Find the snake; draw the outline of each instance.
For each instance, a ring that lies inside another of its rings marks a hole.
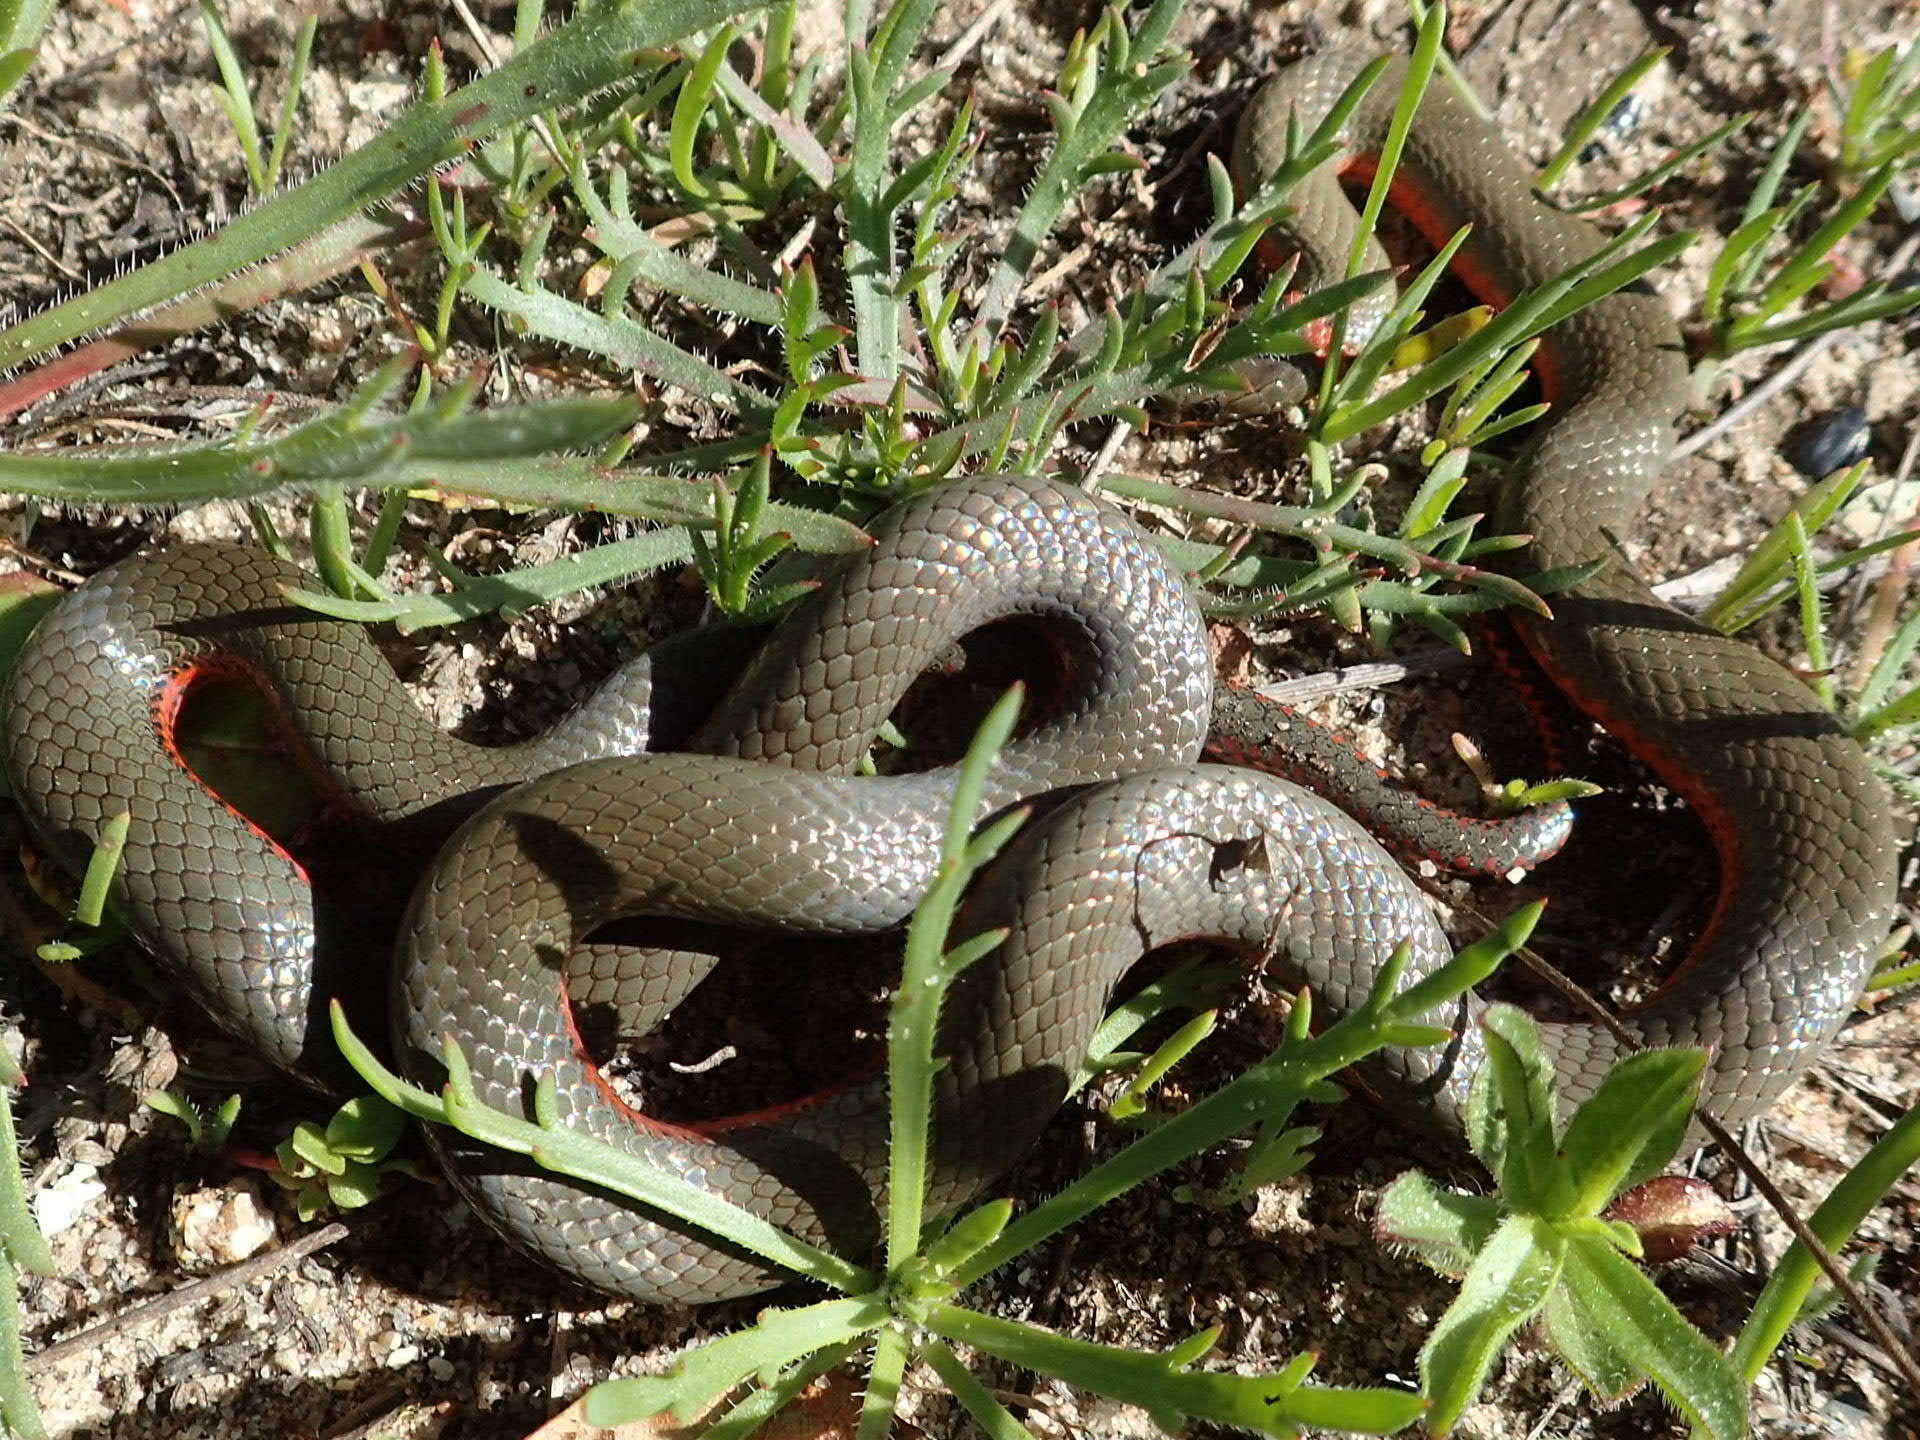
[[[1531,536],[1526,563],[1544,572],[1607,561],[1600,573],[1552,596],[1552,620],[1518,616],[1522,643],[1549,680],[1687,802],[1707,827],[1719,864],[1719,890],[1699,936],[1666,986],[1628,1018],[1638,1044],[1705,1044],[1712,1048],[1704,1104],[1730,1127],[1762,1114],[1826,1047],[1853,1009],[1893,921],[1898,853],[1889,795],[1863,751],[1809,686],[1780,664],[1663,602],[1619,546],[1662,470],[1689,387],[1682,335],[1663,298],[1637,285],[1587,306],[1545,334],[1536,364],[1552,413],[1501,497],[1505,528]],[[1436,247],[1471,226],[1453,268],[1472,292],[1497,307],[1594,255],[1603,242],[1595,228],[1538,197],[1531,173],[1500,132],[1445,83],[1428,86],[1391,182],[1390,201]],[[1299,285],[1342,275],[1359,219],[1340,182],[1371,179],[1408,63],[1392,59],[1346,123],[1341,153],[1290,193],[1286,238],[1300,257]],[[1235,136],[1235,167],[1245,178],[1269,174],[1285,157],[1290,117],[1308,134],[1372,58],[1349,48],[1328,48],[1286,69],[1255,96]],[[1589,1094],[1619,1055],[1618,1041],[1600,1027],[1566,1026],[1548,1031],[1549,1050],[1568,1095]],[[1376,242],[1364,264],[1377,269],[1389,264]]]
[[[882,513],[872,540],[781,621],[705,718],[650,754],[680,690],[716,668],[703,648],[634,660],[549,733],[511,747],[476,747],[430,725],[363,629],[288,603],[299,570],[253,548],[194,544],[142,552],[105,569],[60,601],[24,644],[0,698],[0,747],[14,794],[38,843],[77,870],[112,816],[131,816],[112,898],[137,937],[222,1022],[296,1073],[324,1064],[326,998],[388,986],[402,1070],[437,1084],[444,1037],[462,1045],[480,1101],[520,1112],[533,1076],[552,1075],[556,1117],[800,1235],[853,1253],[874,1243],[885,1201],[885,1081],[860,1074],[803,1101],[709,1125],[677,1126],[645,1115],[609,1085],[582,1038],[581,1014],[602,1007],[642,1032],[681,1001],[712,959],[703,948],[640,949],[617,925],[635,915],[796,936],[886,932],[906,920],[934,874],[956,771],[856,774],[907,687],[961,635],[996,621],[1032,629],[1056,671],[1052,700],[996,759],[973,819],[1026,803],[1035,813],[970,894],[956,938],[1005,929],[1006,941],[958,977],[941,1012],[929,1203],[955,1206],[1030,1147],[1064,1099],[1114,985],[1146,950],[1204,937],[1290,969],[1334,1016],[1359,1004],[1398,947],[1418,977],[1452,953],[1426,899],[1376,838],[1334,804],[1278,776],[1200,760],[1221,705],[1196,595],[1137,524],[1106,500],[1047,477],[987,476],[942,483]],[[1574,1021],[1544,1027],[1560,1081],[1577,1099],[1633,1044],[1702,1043],[1714,1049],[1703,1102],[1731,1122],[1757,1113],[1816,1056],[1854,1002],[1891,912],[1893,845],[1884,799],[1864,758],[1807,688],[1774,663],[1677,615],[1637,581],[1613,543],[1655,476],[1677,395],[1677,337],[1656,300],[1622,293],[1552,331],[1541,353],[1556,409],[1506,502],[1545,566],[1611,559],[1524,634],[1547,673],[1705,816],[1724,872],[1719,901],[1677,979],[1627,1019],[1628,1040]],[[387,967],[313,885],[299,858],[202,786],[180,756],[177,726],[193,687],[211,674],[259,684],[302,766],[343,806],[433,845]],[[652,1302],[691,1303],[755,1293],[781,1280],[770,1268],[655,1211],[430,1129],[453,1182],[508,1239],[586,1285]],[[1507,296],[1593,249],[1593,232],[1536,201],[1499,136],[1438,91],[1424,108],[1398,182],[1413,213],[1475,225],[1469,276]],[[1247,114],[1238,159],[1256,171],[1272,159],[1288,114],[1322,110],[1355,67],[1338,52],[1283,72]],[[1441,1113],[1457,1113],[1480,1056],[1474,1001],[1434,1020],[1456,1028],[1452,1047],[1391,1052],[1392,1080]],[[1298,197],[1303,239],[1340,223],[1330,170]],[[1368,100],[1349,126],[1359,166],[1384,127],[1384,101]]]

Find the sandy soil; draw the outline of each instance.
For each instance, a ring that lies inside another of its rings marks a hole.
[[[339,1242],[154,1318],[142,1306],[303,1233],[284,1196],[230,1159],[201,1157],[139,1097],[176,1079],[249,1095],[241,1140],[266,1146],[312,1107],[161,999],[134,957],[88,969],[121,1000],[16,962],[0,979],[8,1022],[24,1033],[32,1083],[18,1104],[30,1181],[59,1269],[25,1292],[28,1350],[133,1316],[33,1373],[53,1433],[104,1437],[520,1436],[613,1369],[634,1370],[749,1316],[745,1305],[686,1312],[597,1303],[514,1257],[441,1189],[416,1185],[353,1217]],[[1332,1114],[1312,1173],[1240,1210],[1210,1213],[1147,1187],[985,1286],[981,1304],[1091,1337],[1154,1346],[1217,1323],[1229,1361],[1269,1364],[1310,1346],[1330,1384],[1411,1377],[1424,1330],[1452,1290],[1371,1239],[1376,1189],[1413,1163],[1474,1186],[1472,1164],[1416,1130],[1352,1108]],[[40,66],[0,133],[0,320],[19,316],[222,222],[243,202],[245,172],[215,98],[196,11],[164,0],[87,1],[57,17]],[[1837,130],[1820,79],[1844,49],[1914,35],[1912,0],[1700,0],[1683,7],[1638,7],[1621,0],[1462,4],[1452,48],[1523,151],[1538,160],[1602,75],[1650,44],[1674,50],[1637,123],[1576,179],[1595,193],[1739,110],[1759,117],[1734,144],[1659,193],[1670,223],[1724,234],[1793,104],[1814,101],[1813,151],[1828,155]],[[1198,63],[1132,137],[1143,172],[1099,190],[1065,220],[1036,290],[1074,315],[1098,311],[1183,241],[1205,212],[1203,152],[1224,150],[1235,113],[1274,64],[1333,36],[1404,44],[1391,0],[1251,5],[1194,0],[1178,34]],[[8,445],[218,434],[264,391],[334,402],[397,344],[391,314],[356,275],[190,336],[38,406],[8,426]],[[1781,455],[1798,428],[1851,403],[1865,407],[1877,475],[1892,474],[1915,421],[1911,324],[1868,327],[1833,346],[1791,389],[1676,469],[1634,540],[1650,574],[1679,577],[1748,546],[1807,486]],[[521,732],[692,608],[686,587],[670,583],[423,641],[408,656],[428,709],[478,735]],[[1604,967],[1668,927],[1678,876],[1682,907],[1712,886],[1699,838],[1623,761],[1600,761],[1617,788],[1571,853],[1537,879],[1557,900],[1547,939],[1556,957]],[[1920,1088],[1913,1011],[1893,1007],[1856,1024],[1760,1139],[1771,1174],[1808,1209]],[[367,138],[404,104],[431,36],[466,74],[479,56],[457,19],[423,0],[327,7],[295,156],[307,168]],[[976,90],[987,136],[966,217],[989,235],[1046,147],[1041,88],[1093,8],[1017,0],[997,10],[960,72]],[[1755,1399],[1758,1424],[1776,1435],[1913,1435],[1920,1406],[1844,1315],[1768,1376]],[[1539,1352],[1518,1347],[1469,1418],[1474,1435],[1633,1436],[1680,1432],[1651,1397],[1598,1414]],[[1344,705],[1409,764],[1449,784],[1444,735],[1500,710],[1497,683],[1475,668],[1463,678],[1368,694]],[[1271,491],[1288,479],[1264,433],[1170,425],[1130,444],[1124,467]],[[170,527],[239,532],[237,515],[51,515],[29,530],[14,507],[6,538],[82,573]],[[1785,1239],[1779,1222],[1752,1203],[1739,1241],[1675,1277],[1671,1290],[1710,1333],[1729,1333]],[[592,525],[420,509],[406,542],[526,561],[591,539]],[[1863,1236],[1883,1257],[1873,1297],[1902,1330],[1920,1292],[1911,1185],[1870,1218]],[[993,1382],[1030,1400],[1038,1435],[1153,1434],[1144,1418],[1006,1371]],[[461,335],[497,395],[582,384],[576,358],[503,350],[479,317]],[[1091,1110],[1066,1114],[1010,1185],[1023,1198],[1045,1194],[1115,1139]],[[277,104],[291,21],[275,7],[235,7],[238,42]],[[1262,662],[1309,670],[1364,657],[1316,623],[1263,634]],[[381,262],[407,303],[429,306],[439,270],[405,254]],[[1683,312],[1698,300],[1710,251],[1698,245],[1661,285]],[[1253,1057],[1262,1018],[1251,1003],[1210,1063],[1222,1069]],[[1847,258],[1872,274],[1901,239],[1891,219],[1855,237]],[[909,1409],[928,1436],[966,1433],[944,1398],[921,1392]],[[1715,409],[1770,372],[1781,356],[1744,357],[1712,399]],[[965,0],[936,21],[935,46],[951,44],[988,8]],[[1409,474],[1418,439],[1379,437]],[[504,33],[513,7],[489,4],[480,19]],[[1482,886],[1472,899],[1497,912],[1513,897]],[[5,907],[16,938],[30,933],[18,898]],[[1708,1157],[1703,1172],[1731,1186],[1725,1163]]]

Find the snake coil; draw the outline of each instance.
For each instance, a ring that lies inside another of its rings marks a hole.
[[[553,1071],[563,1117],[808,1237],[856,1247],[873,1239],[885,1151],[885,1094],[869,1082],[730,1127],[695,1131],[650,1122],[617,1100],[582,1053],[572,1008],[604,1004],[644,1030],[699,978],[699,956],[620,951],[593,938],[613,917],[660,914],[801,933],[872,932],[901,922],[927,882],[953,777],[850,777],[907,684],[954,636],[998,618],[1045,626],[1070,676],[1065,705],[1003,755],[984,808],[1080,786],[1033,823],[983,879],[966,924],[1010,927],[1007,945],[963,976],[944,1015],[933,1199],[952,1204],[1009,1163],[1055,1110],[1116,978],[1145,948],[1192,935],[1280,953],[1333,1014],[1357,1003],[1396,944],[1411,942],[1416,975],[1444,962],[1449,949],[1417,891],[1370,836],[1326,803],[1270,776],[1195,764],[1208,723],[1212,669],[1190,590],[1128,519],[1105,503],[1049,481],[985,478],[940,487],[882,516],[875,544],[782,625],[684,754],[644,756],[658,677],[644,657],[547,737],[499,751],[465,745],[428,726],[361,631],[284,604],[289,569],[252,550],[189,546],[122,561],[65,599],[31,636],[0,700],[0,742],[13,790],[41,842],[76,867],[117,812],[133,819],[114,899],[137,933],[226,1022],[288,1068],[312,1067],[326,1043],[320,1003],[366,976],[366,956],[340,954],[299,865],[200,786],[172,754],[172,726],[191,678],[210,669],[256,674],[344,801],[375,818],[414,824],[473,790],[505,788],[439,852],[413,898],[393,978],[402,1063],[430,1084],[443,1033],[466,1047],[481,1099],[518,1107],[530,1074]],[[1508,496],[1508,522],[1537,536],[1530,560],[1541,568],[1612,559],[1525,635],[1551,677],[1697,807],[1716,838],[1724,879],[1713,918],[1680,977],[1628,1021],[1638,1042],[1713,1046],[1706,1102],[1730,1123],[1758,1113],[1811,1061],[1846,1016],[1892,913],[1894,846],[1885,797],[1861,753],[1801,683],[1745,646],[1704,630],[1654,598],[1613,546],[1656,475],[1683,378],[1674,323],[1654,296],[1628,293],[1594,304],[1549,336],[1541,356],[1557,409]],[[771,1282],[759,1267],[637,1208],[437,1137],[461,1185],[512,1239],[588,1283],[650,1300],[694,1301],[750,1292]],[[1465,271],[1493,299],[1508,297],[1594,250],[1590,228],[1541,204],[1498,135],[1437,89],[1416,123],[1396,194],[1428,229],[1474,224]],[[1238,144],[1243,171],[1270,164],[1293,112],[1310,126],[1359,66],[1338,51],[1289,70],[1254,103]],[[1452,1052],[1397,1054],[1402,1080],[1456,1106],[1478,1055],[1470,1026]],[[1302,187],[1297,225],[1310,252],[1343,254],[1351,213],[1326,172]],[[1548,1027],[1563,1084],[1584,1094],[1619,1052],[1597,1026]],[[1350,127],[1359,164],[1385,128],[1392,72]]]

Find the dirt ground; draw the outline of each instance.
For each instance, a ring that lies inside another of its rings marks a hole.
[[[28,1353],[106,1326],[86,1342],[32,1363],[51,1433],[121,1440],[524,1435],[607,1373],[658,1367],[675,1348],[743,1321],[745,1304],[682,1312],[596,1302],[514,1256],[441,1188],[415,1184],[350,1217],[337,1241],[247,1278],[207,1279],[310,1234],[277,1189],[228,1157],[201,1157],[139,1097],[176,1080],[249,1095],[241,1140],[264,1145],[312,1107],[140,982],[137,963],[93,964],[84,981],[35,969],[17,944],[0,983],[7,1024],[23,1034],[31,1083],[17,1104],[31,1191],[59,1263],[24,1293]],[[1219,1174],[1218,1162],[1133,1194],[982,1288],[987,1308],[1109,1341],[1158,1346],[1215,1324],[1228,1362],[1269,1365],[1311,1347],[1325,1383],[1409,1381],[1421,1339],[1452,1288],[1373,1242],[1370,1210],[1379,1186],[1416,1163],[1469,1187],[1472,1163],[1421,1130],[1354,1107],[1331,1113],[1311,1172],[1230,1213],[1177,1203],[1172,1183]],[[56,18],[39,67],[0,129],[0,320],[14,319],[226,220],[245,194],[240,156],[215,99],[196,9],[166,0],[75,0]],[[1814,100],[1813,151],[1828,154],[1837,130],[1822,82],[1846,49],[1914,38],[1914,0],[1705,0],[1665,7],[1614,0],[1462,0],[1450,33],[1464,72],[1535,161],[1611,70],[1651,44],[1674,48],[1636,123],[1576,178],[1595,194],[1740,110],[1760,117],[1732,146],[1660,191],[1670,224],[1726,234],[1791,105]],[[1405,45],[1395,0],[1253,4],[1195,0],[1176,34],[1198,63],[1130,139],[1145,168],[1068,215],[1035,294],[1088,314],[1182,244],[1205,212],[1204,152],[1224,152],[1235,113],[1271,67],[1332,37]],[[217,434],[264,390],[334,402],[397,343],[390,312],[355,274],[171,344],[14,418],[8,446]],[[1812,421],[1863,406],[1877,477],[1894,474],[1916,423],[1911,321],[1850,333],[1768,404],[1674,469],[1632,542],[1650,575],[1679,578],[1744,550],[1807,486],[1782,455]],[[690,609],[685,588],[669,584],[427,640],[414,656],[424,706],[477,735],[521,732]],[[1525,887],[1557,898],[1543,941],[1557,960],[1598,964],[1641,950],[1712,887],[1699,838],[1624,760],[1603,760],[1618,795],[1596,807],[1572,850]],[[1915,1011],[1893,1006],[1859,1020],[1755,1142],[1778,1184],[1806,1211],[1920,1090]],[[1045,146],[1039,94],[1095,6],[968,0],[945,7],[933,30],[936,51],[985,22],[959,68],[985,120],[977,224],[1007,212]],[[312,167],[366,139],[406,103],[431,36],[467,74],[479,55],[456,15],[424,0],[325,6],[295,164]],[[1920,1434],[1920,1401],[1845,1314],[1809,1333],[1755,1394],[1756,1430],[1771,1436]],[[1514,1349],[1466,1423],[1472,1435],[1643,1436],[1681,1432],[1653,1397],[1596,1412],[1540,1352]],[[1343,715],[1370,723],[1404,762],[1446,784],[1445,736],[1497,708],[1497,683],[1473,666],[1454,678],[1346,697]],[[1280,448],[1243,429],[1169,426],[1131,441],[1123,469],[1272,490]],[[1761,1204],[1742,1199],[1743,1235],[1673,1278],[1669,1289],[1709,1333],[1732,1333],[1785,1235]],[[3,539],[81,573],[170,527],[240,533],[237,514],[52,515],[30,530],[13,504]],[[1871,1295],[1902,1335],[1917,1312],[1919,1191],[1909,1182],[1864,1227],[1882,1262]],[[992,1374],[1041,1436],[1153,1435],[1144,1416],[1003,1370]],[[1010,1183],[1018,1197],[1045,1195],[1114,1141],[1090,1108],[1066,1113]],[[277,104],[294,8],[234,4],[236,38]],[[1313,624],[1263,636],[1262,658],[1294,673],[1370,658]],[[573,543],[574,526],[489,514],[482,544],[529,558]],[[554,372],[537,353],[494,355],[479,323],[467,337],[502,389]],[[964,1435],[966,1423],[927,1381],[907,1409],[926,1436]],[[1699,300],[1709,250],[1698,244],[1660,285],[1683,314]],[[1846,258],[1875,274],[1903,237],[1886,218],[1858,235]],[[1711,399],[1717,411],[1780,364],[1774,352],[1741,358]],[[1246,1014],[1209,1063],[1225,1068],[1256,1054],[1259,1015]],[[443,544],[471,518],[437,512],[411,524],[409,545]],[[439,270],[394,260],[402,294],[430,297]],[[1443,893],[1502,912],[1511,889],[1443,885]],[[511,31],[511,4],[474,5],[497,37]],[[1909,520],[1910,483],[1875,501]],[[185,1304],[162,1315],[142,1308],[199,1282]],[[1734,1188],[1725,1163],[1708,1155],[1701,1172]],[[5,901],[10,930],[25,934],[26,906]]]

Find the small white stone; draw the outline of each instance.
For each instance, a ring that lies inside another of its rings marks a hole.
[[[34,1194],[31,1206],[36,1223],[44,1236],[51,1238],[72,1226],[91,1205],[106,1194],[106,1188],[98,1178],[98,1167],[88,1163],[78,1163]]]
[[[260,1252],[278,1239],[273,1217],[249,1185],[193,1190],[175,1197],[171,1210],[172,1228],[181,1262],[189,1269],[205,1269],[236,1263]]]

